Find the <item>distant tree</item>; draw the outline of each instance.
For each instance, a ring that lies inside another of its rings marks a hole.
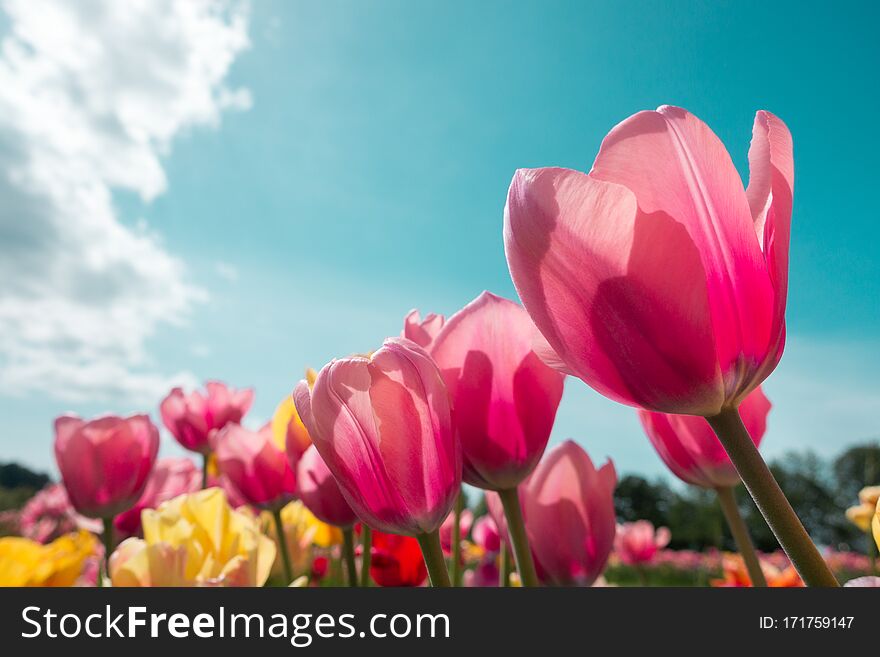
[[[880,444],[876,441],[849,448],[834,460],[832,467],[836,490],[840,494],[842,504],[851,505],[856,504],[858,493],[864,486],[875,485],[880,485]]]
[[[50,479],[46,474],[35,472],[26,467],[16,463],[0,464],[0,488],[10,489],[21,488],[29,488],[35,490],[39,490],[49,483]]]

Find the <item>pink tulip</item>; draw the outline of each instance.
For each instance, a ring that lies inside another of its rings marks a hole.
[[[880,577],[872,576],[864,576],[859,578],[851,579],[844,584],[844,587],[861,587],[880,588]]]
[[[297,468],[298,497],[315,516],[323,522],[340,527],[351,528],[358,519],[345,499],[335,479],[315,447],[311,445],[305,452],[299,461]]]
[[[622,562],[629,565],[637,565],[651,562],[657,552],[668,544],[671,537],[669,529],[665,527],[661,527],[655,530],[654,526],[651,522],[644,520],[634,522],[624,523],[618,526],[614,545],[616,553]]]
[[[198,491],[201,486],[201,472],[189,458],[165,458],[157,461],[140,498],[132,508],[116,516],[114,524],[122,537],[139,535],[141,531],[141,512],[145,509],[155,509],[163,502],[183,494]]]
[[[256,431],[251,431],[231,422],[218,432],[214,441],[218,470],[222,478],[250,504],[257,507],[279,509],[292,500],[296,491],[296,481],[295,474],[284,451],[275,444],[270,423]]]
[[[488,553],[496,553],[500,550],[501,540],[498,528],[496,524],[490,515],[484,515],[477,520],[473,527],[472,532],[473,542]]]
[[[63,484],[49,484],[37,493],[25,504],[17,518],[18,527],[22,536],[41,543],[48,543],[67,533],[74,532],[79,529],[85,529],[94,533],[100,533],[103,528],[100,521],[79,515],[72,505]]]
[[[110,518],[130,508],[142,495],[155,460],[159,445],[159,433],[147,415],[135,415],[130,417],[105,416],[86,421],[74,416],[61,416],[55,420],[55,454],[58,467],[71,502],[79,513],[92,518]]]
[[[484,489],[499,490],[514,488],[532,471],[544,452],[562,395],[564,375],[546,365],[532,349],[537,332],[526,311],[516,303],[485,292],[448,320],[431,347],[431,354],[441,371],[453,403],[455,428],[462,445],[463,461],[463,480]]]
[[[613,546],[616,526],[613,494],[616,483],[616,472],[610,460],[597,471],[586,451],[570,440],[550,451],[529,479],[523,502],[526,518],[526,527],[538,570],[543,580],[558,585],[575,584],[589,586],[603,571]]]
[[[430,352],[431,346],[437,335],[445,323],[445,319],[443,315],[432,313],[427,314],[422,321],[418,310],[411,310],[404,319],[404,328],[401,333],[401,337],[411,340],[426,350]]]
[[[440,540],[442,549],[448,554],[452,552],[455,515],[453,510],[446,518],[441,525],[439,529]],[[471,529],[473,522],[473,512],[468,509],[463,509],[460,516],[459,535],[462,540],[467,536]]]
[[[667,467],[678,477],[687,483],[706,488],[730,487],[739,484],[739,475],[706,419],[698,416],[669,415],[639,409],[638,414],[644,429],[654,447]],[[770,402],[759,387],[749,394],[740,406],[739,412],[745,426],[757,447],[760,443],[766,429],[767,416],[771,408]]]
[[[343,494],[356,514],[372,527],[382,531],[408,535],[428,534],[436,531],[452,508],[461,485],[461,451],[452,429],[449,397],[437,366],[421,347],[406,339],[388,338],[380,349],[368,357],[358,356],[332,361],[321,370],[310,394],[306,381],[299,382],[294,392],[296,407],[322,457],[339,484]]]
[[[466,571],[463,576],[463,585],[466,587],[499,587],[500,574],[497,555],[491,554],[483,556],[474,568]]]
[[[222,382],[209,381],[205,385],[206,392],[195,391],[186,396],[181,388],[174,388],[161,403],[160,410],[163,423],[181,445],[186,449],[207,455],[211,450],[210,441],[212,434],[230,423],[239,423],[250,408],[255,394],[252,389],[236,390],[229,388]]]
[[[555,168],[516,171],[505,207],[504,240],[510,272],[523,303],[556,356],[551,358],[601,393],[620,402],[654,411],[710,416],[735,407],[772,372],[783,353],[790,222],[793,187],[792,139],[783,121],[765,111],[757,112],[749,154],[750,182],[745,190],[724,146],[706,125],[683,109],[663,105],[656,111],[639,112],[618,125],[605,137],[590,174]]]

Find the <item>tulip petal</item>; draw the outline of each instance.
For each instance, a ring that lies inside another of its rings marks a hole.
[[[724,146],[707,125],[685,110],[663,105],[656,111],[639,112],[616,126],[604,139],[590,175],[594,178],[623,185],[632,191],[642,212],[649,214],[661,212],[682,224],[695,244],[704,267],[718,358],[725,380],[726,398],[735,400],[749,391],[753,373],[766,358],[769,346],[778,344],[774,316],[774,294],[761,248],[757,240],[748,201],[739,176]]]
[[[784,122],[774,115],[762,110],[756,114],[748,157],[750,173],[746,193],[759,242],[762,247],[775,294],[774,318],[776,331],[784,340],[784,317],[787,297],[790,232],[794,184],[793,138]],[[766,365],[769,373],[775,367],[782,352],[781,346],[771,353],[773,357]]]
[[[601,393],[623,403],[660,410],[710,414],[720,411],[724,394],[711,328],[706,276],[697,248],[685,228],[662,210],[649,215],[641,211],[632,192],[620,185],[603,182],[571,169],[518,170],[512,182],[505,211],[505,248],[512,278],[527,311],[547,341],[571,371]]]

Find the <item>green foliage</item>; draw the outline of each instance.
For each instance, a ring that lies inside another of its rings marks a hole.
[[[810,534],[817,543],[841,550],[865,551],[867,547],[865,535],[845,519],[844,510],[858,502],[858,492],[863,486],[880,483],[880,448],[875,443],[850,448],[829,463],[810,452],[789,454],[771,463],[771,470]],[[714,492],[683,485],[670,486],[664,481],[651,482],[634,474],[621,478],[616,491],[615,504],[619,521],[649,520],[656,526],[669,526],[672,535],[671,548],[701,550],[713,547],[726,550],[735,550]],[[737,500],[757,548],[769,552],[778,549],[778,544],[746,491],[740,485],[736,492]]]

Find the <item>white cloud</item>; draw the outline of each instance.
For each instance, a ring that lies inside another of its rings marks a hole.
[[[70,400],[118,398],[152,400],[174,379],[190,383],[191,375],[156,372],[145,345],[160,324],[185,322],[190,306],[206,298],[206,293],[188,281],[185,267],[142,222],[128,225],[118,214],[111,195],[115,189],[132,191],[148,202],[167,189],[162,162],[176,136],[191,127],[218,125],[222,111],[250,107],[248,90],[228,88],[223,82],[236,56],[248,46],[246,4],[206,0],[96,0],[72,2],[49,0],[8,0],[2,4],[9,26],[0,46],[0,393],[11,394],[39,391]]]

